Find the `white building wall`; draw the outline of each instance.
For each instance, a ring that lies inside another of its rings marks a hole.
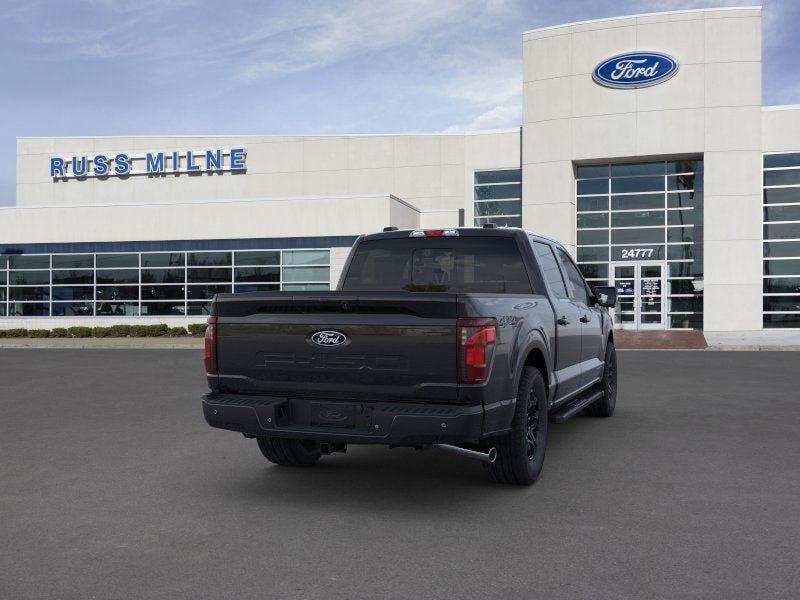
[[[575,250],[575,187],[573,166],[575,162],[628,160],[702,153],[705,163],[705,278],[704,321],[706,330],[761,329],[761,202],[760,198],[761,130],[761,13],[760,8],[687,11],[602,20],[536,30],[524,34],[523,225],[557,238]],[[665,52],[678,60],[681,69],[672,79],[658,85],[639,89],[610,89],[597,85],[590,76],[595,66],[608,57],[634,50]]]

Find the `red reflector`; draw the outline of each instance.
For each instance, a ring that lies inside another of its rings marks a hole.
[[[424,230],[425,236],[428,237],[440,237],[444,236],[444,230],[438,229],[436,230]]]
[[[206,373],[212,375],[218,375],[217,340],[217,316],[209,316],[207,320],[207,326],[204,337],[204,360]]]
[[[492,360],[494,344],[496,339],[496,324],[494,318],[458,318],[457,327],[459,358],[459,382],[473,384],[483,382],[487,379]]]

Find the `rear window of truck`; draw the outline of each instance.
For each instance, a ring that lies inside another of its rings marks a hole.
[[[343,291],[384,291],[529,294],[533,291],[516,242],[512,237],[445,237],[441,238],[401,238],[365,241],[358,245],[342,285]]]

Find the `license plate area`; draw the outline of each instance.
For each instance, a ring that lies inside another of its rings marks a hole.
[[[353,403],[331,402],[311,402],[309,409],[309,425],[317,427],[350,428],[354,428],[357,423],[357,417],[362,411],[362,405]]]

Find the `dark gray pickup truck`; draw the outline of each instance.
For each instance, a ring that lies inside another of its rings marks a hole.
[[[206,332],[205,363],[210,392],[203,397],[204,417],[211,426],[236,431],[256,440],[265,458],[282,466],[310,466],[324,454],[346,450],[347,444],[378,444],[419,448],[434,447],[484,461],[492,480],[527,485],[537,480],[543,465],[549,422],[562,422],[580,411],[599,417],[610,417],[615,407],[617,377],[611,318],[607,309],[615,304],[615,288],[601,287],[590,290],[571,258],[559,243],[520,229],[492,227],[402,231],[392,228],[356,240],[336,291],[223,294],[216,296]]]

